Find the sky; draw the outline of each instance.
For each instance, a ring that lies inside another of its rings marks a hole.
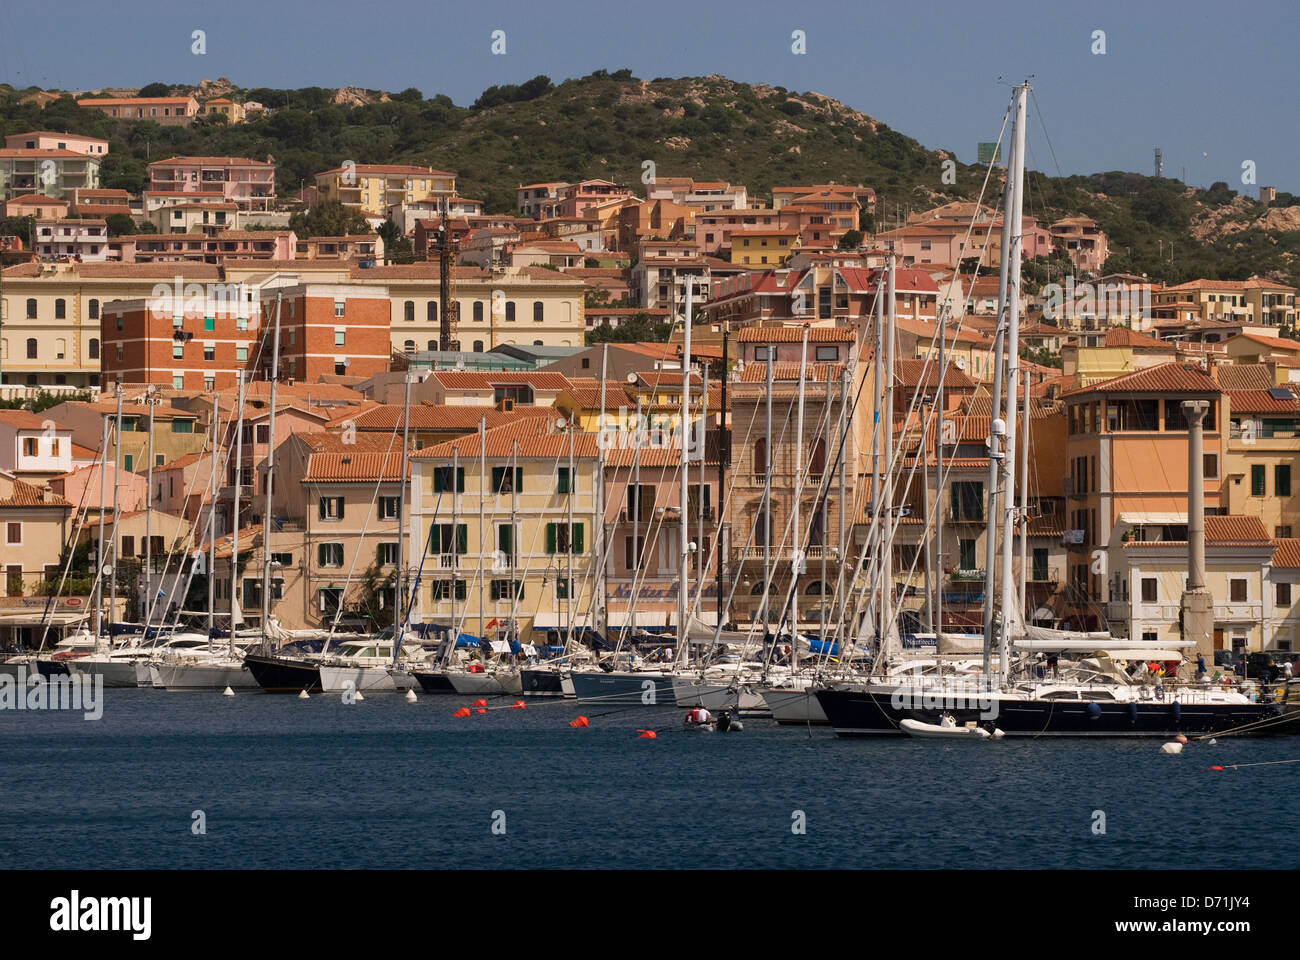
[[[932,148],[949,150],[964,162],[975,162],[978,142],[995,140],[1013,83],[1031,77],[1030,166],[1051,175],[1113,170],[1153,173],[1153,147],[1163,149],[1164,174],[1201,187],[1220,180],[1254,197],[1260,184],[1300,194],[1300,123],[1297,119],[1300,4],[1293,0],[1181,0],[1095,0],[1086,4],[997,0],[992,3],[767,2],[657,0],[445,2],[318,0],[308,3],[255,0],[191,3],[180,0],[47,0],[35,5],[0,0],[0,82],[75,90],[227,78],[244,87],[354,86],[395,91],[412,86],[468,106],[485,88],[546,74],[556,83],[600,69],[627,69],[642,78],[714,75],[830,95]],[[492,54],[493,32],[505,32],[505,54]],[[793,31],[803,31],[806,53],[794,53]],[[195,30],[204,30],[205,53],[195,54]]]

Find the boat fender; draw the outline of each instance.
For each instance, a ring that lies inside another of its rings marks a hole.
[[[222,695],[228,697],[232,697],[236,695],[230,686],[226,686],[224,690]]]
[[[297,697],[300,699],[309,699],[309,695],[306,689],[304,688]]]
[[[474,712],[477,714],[484,714],[487,712],[485,708],[476,708]]]
[[[1131,701],[1128,705],[1128,710],[1130,721],[1136,725],[1138,718],[1138,707],[1137,703]]]
[[[413,689],[408,689],[406,692],[405,698],[407,702],[416,702],[417,696]]]
[[[1098,719],[1102,716],[1102,711],[1099,705],[1093,701],[1087,704],[1087,712],[1090,718],[1094,720]]]
[[[353,698],[354,702],[364,702],[364,697],[360,691],[357,691]]]
[[[1162,744],[1160,750],[1162,754],[1171,755],[1177,755],[1181,753],[1183,748],[1183,744],[1176,742],[1169,742]]]
[[[1181,719],[1181,706],[1178,701],[1174,701],[1171,705],[1171,712],[1175,722],[1179,722]]]
[[[1185,745],[1189,742],[1186,736],[1181,734],[1174,738],[1176,742]]]

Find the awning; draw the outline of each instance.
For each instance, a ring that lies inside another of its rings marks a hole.
[[[1120,513],[1118,518],[1119,522],[1135,525],[1180,525],[1188,523],[1187,513],[1159,513],[1155,512],[1149,513]]]
[[[637,630],[658,631],[676,628],[677,622],[676,611],[643,611],[637,611],[636,622]],[[608,614],[608,625],[612,628],[631,624],[631,612],[611,611]],[[712,611],[702,611],[692,619],[710,626],[716,626],[717,622],[716,610]]]
[[[533,616],[531,625],[534,630],[556,629],[569,630],[569,619],[565,614],[545,612],[539,612]],[[573,616],[572,626],[576,630],[592,628],[594,624],[591,617],[585,614]]]

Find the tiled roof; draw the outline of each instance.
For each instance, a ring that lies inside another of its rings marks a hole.
[[[1106,333],[1104,343],[1107,348],[1123,347],[1148,349],[1153,348],[1173,352],[1175,348],[1172,343],[1142,334],[1125,327],[1110,327]]]
[[[514,421],[524,416],[535,415],[546,409],[520,405],[511,413],[504,413],[493,407],[421,404],[409,407],[409,423],[412,430],[462,430],[467,433],[477,430],[484,418],[489,429]],[[385,404],[371,407],[360,413],[348,412],[330,422],[327,426],[334,429],[351,420],[359,430],[392,430],[403,425],[403,404]]]
[[[0,500],[0,507],[38,507],[71,506],[70,502],[59,496],[52,494],[48,502],[43,498],[42,489],[38,487],[13,478],[12,496]]]
[[[534,389],[549,390],[563,390],[569,386],[569,381],[562,374],[537,371],[495,371],[489,372],[453,371],[432,371],[429,378],[436,379],[444,388],[460,390],[489,390],[498,385],[531,385]]]
[[[168,159],[150,162],[147,167],[171,165],[235,166],[260,167],[268,168],[274,167],[274,163],[239,157],[202,156],[174,156]]]
[[[746,327],[737,332],[737,341],[743,343],[801,343],[803,335],[803,326],[782,326],[778,327]],[[844,342],[854,343],[857,338],[856,327],[808,327],[808,342],[813,343]]]
[[[392,174],[402,174],[430,176],[455,176],[454,173],[427,168],[407,165],[379,164],[357,164],[353,167],[349,168],[360,174],[373,174],[377,175]],[[345,167],[337,167],[315,175],[320,176],[344,172]]]
[[[1276,397],[1267,390],[1240,390],[1238,391],[1226,391],[1230,399],[1231,412],[1244,414],[1265,413],[1300,413],[1300,399],[1293,393],[1287,398]]]
[[[1259,517],[1240,515],[1211,515],[1205,517],[1205,536],[1207,545],[1224,546],[1262,546],[1272,542]],[[1126,549],[1187,547],[1187,540],[1174,541],[1167,540],[1152,541],[1131,540],[1124,543]]]
[[[486,457],[493,459],[510,458],[517,442],[519,457],[529,459],[553,459],[568,455],[570,442],[569,434],[555,431],[556,416],[527,418],[488,431],[486,435]],[[462,459],[477,457],[481,452],[477,433],[427,448],[413,455],[413,459],[447,460],[456,451]],[[594,459],[598,454],[597,433],[575,433],[572,438],[575,458]]]
[[[1215,367],[1213,373],[1221,388],[1226,391],[1250,391],[1261,390],[1266,391],[1275,385],[1273,378],[1267,366],[1263,364],[1222,364]]]
[[[844,364],[818,363],[810,363],[806,365],[805,380],[809,383],[815,382],[826,383],[828,378],[832,381],[838,381],[845,366]],[[798,381],[800,372],[800,362],[773,362],[773,381]],[[766,383],[766,362],[756,362],[747,365],[739,378],[740,383]]]
[[[400,449],[388,453],[366,452],[354,449],[347,452],[335,452],[313,453],[309,458],[307,468],[302,478],[303,482],[332,482],[397,481],[402,479],[402,454]]]
[[[904,359],[896,361],[896,381],[905,386],[914,387],[921,385],[927,388],[938,388],[939,372],[937,362],[928,362],[923,359]],[[976,384],[964,371],[950,365],[944,376],[944,388],[964,389],[974,388]]]
[[[1274,567],[1291,568],[1300,568],[1300,538],[1280,538],[1274,540],[1275,551],[1272,564]]]
[[[1300,351],[1300,342],[1280,337],[1255,332],[1243,329],[1234,339],[1244,338],[1248,340],[1268,346],[1274,349],[1278,349],[1294,351]]]
[[[47,422],[52,422],[45,417],[20,409],[5,409],[0,411],[0,421],[20,430],[42,430]],[[71,429],[56,424],[54,429],[63,430]]]
[[[1071,392],[1066,396],[1078,396],[1095,392],[1169,392],[1219,394],[1221,389],[1211,377],[1194,365],[1175,362],[1169,362],[1117,377]]]

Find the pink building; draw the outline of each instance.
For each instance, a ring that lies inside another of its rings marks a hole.
[[[45,132],[29,132],[9,135],[5,137],[5,147],[15,149],[38,149],[65,150],[90,156],[103,157],[108,151],[108,141],[97,138],[67,133]]]
[[[150,191],[209,192],[220,192],[223,200],[236,203],[241,210],[272,210],[275,198],[275,167],[273,163],[236,157],[187,156],[153,162],[148,165]]]
[[[192,97],[140,98],[91,98],[78,100],[78,105],[84,108],[98,109],[111,117],[123,119],[148,119],[164,125],[188,126],[199,113],[199,103]]]
[[[631,192],[607,180],[588,180],[562,188],[560,202],[554,215],[561,217],[578,217],[585,216],[588,207],[594,204],[616,199],[623,199],[633,196]]]

